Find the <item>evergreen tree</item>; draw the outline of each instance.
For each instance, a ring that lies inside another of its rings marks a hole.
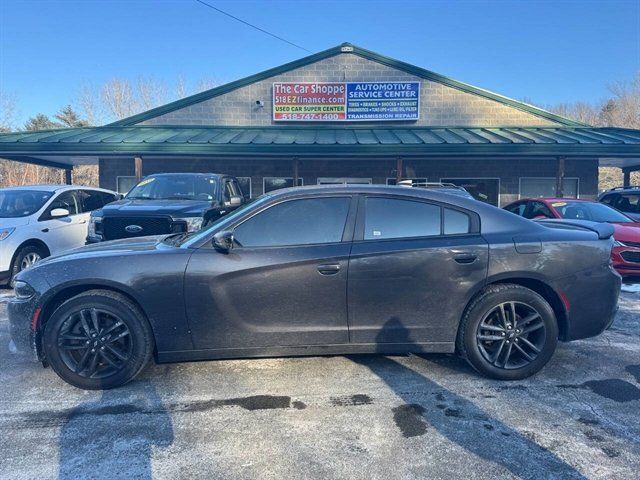
[[[79,116],[71,106],[72,105],[68,105],[63,108],[54,116],[63,126],[72,128],[79,127],[85,127],[90,125],[88,121],[80,118]]]
[[[31,131],[47,130],[52,129],[59,128],[63,126],[58,123],[53,121],[45,114],[40,113],[28,119],[24,126],[24,130]]]

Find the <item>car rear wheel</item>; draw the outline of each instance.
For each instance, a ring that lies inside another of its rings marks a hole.
[[[537,293],[520,285],[510,284],[501,284],[488,287],[469,305],[462,319],[457,344],[458,352],[478,371],[489,377],[502,380],[517,380],[531,376],[543,368],[553,355],[558,342],[558,325],[553,310],[547,301]]]
[[[45,326],[43,347],[47,360],[55,372],[68,383],[82,389],[109,389],[123,385],[139,374],[151,357],[153,349],[153,339],[152,332],[147,320],[137,306],[124,296],[111,291],[93,290],[81,294],[66,301],[55,311]]]
[[[28,269],[43,258],[47,257],[47,252],[41,247],[34,245],[27,245],[19,250],[14,259],[11,269],[11,275],[10,286],[14,288],[15,282],[15,277],[20,271]]]

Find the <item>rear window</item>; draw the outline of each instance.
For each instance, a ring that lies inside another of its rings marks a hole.
[[[367,198],[366,205],[364,240],[375,240],[399,238],[412,238],[444,235],[468,234],[471,228],[471,221],[469,215],[455,209],[443,208],[438,205],[416,201],[385,198]]]

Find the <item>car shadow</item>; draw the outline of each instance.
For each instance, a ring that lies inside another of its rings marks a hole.
[[[469,400],[449,390],[389,357],[377,355],[349,357],[355,362],[366,367],[383,381],[405,404],[393,409],[394,419],[404,437],[412,437],[427,433],[431,427],[441,435],[473,455],[503,467],[517,477],[530,479],[547,478],[584,479],[583,475],[543,446],[495,418]],[[389,338],[387,332],[391,330],[399,343],[414,343],[398,318],[390,318],[376,339]],[[433,396],[434,402],[416,403],[416,392],[427,393]],[[505,405],[505,408],[518,408],[518,405]],[[521,415],[528,415],[525,410]]]
[[[70,410],[64,419],[59,439],[59,478],[65,480],[84,478],[115,478],[120,476],[139,479],[152,479],[151,463],[153,448],[167,448],[173,443],[174,437],[172,421],[170,415],[153,385],[147,382],[138,383],[115,390],[103,391],[99,399],[85,402]],[[132,418],[132,415],[144,415],[143,421]],[[144,430],[139,427],[144,424]],[[134,391],[126,392],[130,388]]]

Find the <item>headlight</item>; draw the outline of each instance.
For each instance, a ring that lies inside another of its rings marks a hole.
[[[614,240],[614,246],[617,247],[627,247],[627,245],[617,240]]]
[[[102,217],[98,216],[91,216],[89,221],[88,230],[88,236],[93,237],[101,235],[102,232],[100,226],[101,228]]]
[[[14,228],[7,228],[3,229],[0,229],[0,241],[5,239],[16,229]]]
[[[14,291],[16,298],[21,299],[26,299],[30,298],[35,294],[35,290],[27,283],[23,281],[17,280],[14,287]]]
[[[174,221],[181,222],[185,222],[187,226],[187,232],[194,232],[200,230],[203,222],[203,217],[187,217],[183,218],[178,218]]]

